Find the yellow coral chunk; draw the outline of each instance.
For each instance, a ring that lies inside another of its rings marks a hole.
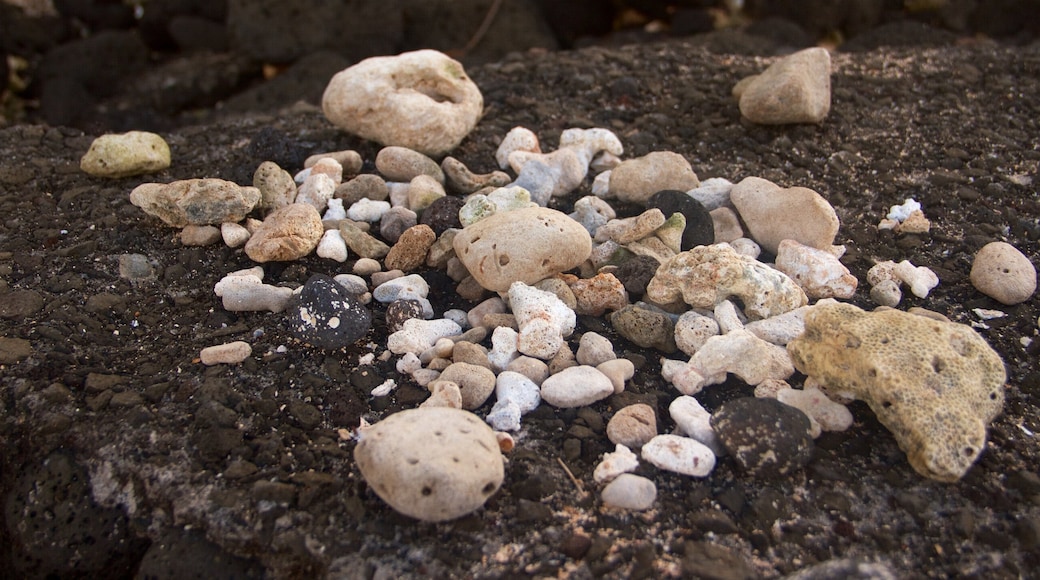
[[[928,478],[949,483],[960,479],[976,460],[985,445],[987,425],[1000,413],[1003,405],[1006,374],[1002,360],[989,344],[968,326],[890,309],[867,312],[849,304],[828,304],[813,307],[805,316],[805,333],[788,344],[788,350],[797,369],[824,386],[828,394],[846,396],[865,401],[894,436],[914,469]]]

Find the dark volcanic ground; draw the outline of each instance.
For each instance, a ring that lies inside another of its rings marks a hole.
[[[989,241],[1005,240],[1040,263],[1040,45],[1012,49],[981,42],[926,49],[884,49],[834,56],[832,113],[821,126],[761,127],[743,123],[729,92],[736,80],[765,68],[766,60],[731,54],[725,33],[709,40],[518,56],[468,70],[486,97],[486,116],[454,155],[477,171],[490,171],[498,142],[513,125],[534,129],[549,150],[566,127],[607,127],[619,134],[629,158],[664,149],[684,154],[702,178],[755,176],[816,189],[835,206],[843,224],[837,240],[850,248],[843,261],[862,282],[854,303],[870,308],[864,275],[875,260],[908,260],[932,268],[942,281],[926,300],[907,296],[899,307],[924,306],[963,323],[977,323],[976,307],[1007,312],[977,329],[1003,357],[1009,373],[1005,411],[992,426],[987,450],[961,483],[940,485],[914,473],[892,437],[861,402],[851,406],[857,423],[847,432],[823,435],[809,467],[783,480],[747,478],[725,457],[705,480],[639,468],[659,486],[656,508],[640,514],[601,509],[591,471],[609,444],[603,426],[617,408],[641,400],[656,407],[662,433],[672,429],[666,406],[678,393],[660,378],[659,354],[624,342],[603,319],[582,318],[571,345],[585,331],[605,333],[638,368],[626,392],[578,411],[543,407],[526,417],[501,490],[482,510],[450,524],[421,524],[395,513],[368,490],[352,461],[353,444],[337,432],[418,404],[427,393],[393,371],[393,361],[358,369],[358,356],[386,349],[381,305],[371,305],[378,322],[368,337],[344,352],[322,352],[292,342],[276,313],[226,313],[211,289],[225,273],[254,265],[239,249],[181,247],[174,232],[129,204],[128,193],[140,182],[216,176],[246,184],[261,161],[274,160],[293,172],[311,152],[355,148],[371,162],[378,147],[338,132],[311,106],[301,105],[270,115],[246,115],[163,133],[173,149],[173,167],[153,177],[106,181],[81,174],[77,163],[95,136],[68,129],[24,124],[0,130],[0,337],[28,340],[28,353],[7,341],[0,350],[0,496],[0,577],[359,577],[447,576],[778,577],[830,562],[866,561],[902,577],[1029,577],[1040,565],[1040,387],[1038,321],[1040,298],[1007,308],[976,292],[967,279],[974,252]],[[911,197],[920,201],[933,224],[930,235],[895,236],[875,229],[889,207]],[[312,256],[296,263],[265,266],[266,282],[297,286],[314,273],[345,273],[351,267]],[[206,368],[197,361],[200,348],[232,340],[249,340],[255,354],[241,366]],[[144,253],[158,268],[153,281],[131,284],[119,277],[119,255]],[[442,273],[428,272],[435,311],[467,306]],[[709,409],[752,390],[736,379],[708,388],[698,397]],[[372,400],[367,393],[387,377],[402,384],[390,397]],[[850,573],[816,568],[814,578],[848,577]],[[583,490],[570,481],[560,462],[573,471]],[[588,182],[559,208],[590,190]]]

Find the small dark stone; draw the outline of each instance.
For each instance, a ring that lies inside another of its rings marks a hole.
[[[773,399],[766,398],[744,397],[725,402],[712,416],[711,424],[725,447],[744,471],[754,477],[774,477],[786,475],[804,467],[812,458],[814,446],[808,417],[799,410]]]
[[[712,532],[716,534],[729,534],[736,533],[738,529],[734,521],[729,516],[722,512],[717,510],[711,510],[693,514],[690,519],[691,525],[698,530],[704,532]]]
[[[371,329],[372,317],[368,310],[332,278],[321,274],[312,276],[305,284],[299,296],[295,297],[286,312],[286,316],[290,332],[299,340],[318,348],[333,350],[347,346],[364,336]]]
[[[560,543],[559,549],[561,553],[575,560],[579,560],[587,554],[592,544],[592,539],[588,536],[579,532],[574,532]]]
[[[257,562],[238,557],[224,551],[218,546],[206,540],[203,532],[176,528],[170,528],[151,544],[140,563],[137,573],[138,578],[220,578],[259,579],[264,577],[264,567]]]
[[[421,302],[413,299],[402,299],[393,301],[388,305],[385,318],[388,333],[393,333],[402,329],[405,322],[410,319],[423,319],[423,306]]]
[[[37,312],[44,306],[45,301],[42,295],[32,290],[15,290],[0,295],[0,318],[6,318],[16,320],[20,320]]]
[[[251,494],[254,500],[259,501],[269,501],[280,504],[291,504],[295,498],[296,488],[291,484],[273,481],[263,480],[258,480],[253,485]]]
[[[518,502],[517,509],[517,517],[520,522],[529,522],[549,520],[553,517],[553,511],[545,504],[521,498]]]
[[[651,256],[642,255],[631,258],[620,264],[614,274],[622,283],[629,294],[637,296],[643,295],[649,282],[653,277],[660,265],[659,261]]]
[[[714,226],[712,218],[708,210],[698,201],[684,192],[676,190],[664,190],[656,193],[647,200],[647,208],[659,208],[667,219],[674,213],[682,213],[686,219],[686,226],[682,236],[681,249],[685,251],[700,245],[710,245],[714,243]]]
[[[323,417],[321,411],[315,406],[303,401],[294,400],[289,403],[287,408],[291,416],[305,429],[313,429],[321,423]]]
[[[463,206],[465,202],[462,198],[453,196],[446,196],[437,199],[423,210],[418,223],[428,225],[439,236],[445,231],[450,228],[462,228],[459,218],[459,211]]]

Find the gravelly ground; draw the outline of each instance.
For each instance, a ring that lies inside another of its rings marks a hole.
[[[396,514],[367,489],[351,459],[353,446],[335,431],[418,404],[427,394],[397,375],[391,362],[358,370],[358,356],[386,348],[379,305],[372,334],[345,352],[323,353],[291,342],[278,314],[224,312],[211,288],[226,272],[254,265],[238,249],[181,247],[174,233],[129,204],[128,193],[141,179],[103,181],[80,174],[77,162],[95,136],[34,125],[0,130],[0,337],[29,339],[31,355],[0,367],[0,489],[4,497],[0,577],[114,577],[201,574],[230,577],[514,576],[518,574],[629,577],[777,577],[837,558],[881,562],[900,577],[1026,577],[1040,564],[1040,455],[1038,298],[1007,308],[977,293],[967,280],[973,253],[990,240],[1006,240],[1039,263],[1040,47],[1006,49],[983,43],[929,50],[885,50],[835,56],[832,113],[820,127],[758,127],[742,122],[728,92],[736,80],[765,68],[766,60],[711,52],[679,41],[665,44],[523,56],[469,70],[486,97],[487,115],[454,155],[477,171],[493,170],[496,143],[515,124],[530,127],[550,149],[565,128],[603,126],[617,131],[630,157],[661,149],[683,153],[702,178],[756,176],[815,189],[831,201],[843,222],[838,242],[849,246],[844,262],[864,284],[853,303],[870,308],[864,276],[874,260],[907,259],[937,271],[942,283],[927,299],[905,298],[901,307],[924,306],[965,324],[979,321],[971,310],[991,307],[1009,314],[978,329],[1003,357],[1009,372],[1006,409],[992,427],[988,449],[962,482],[946,486],[919,477],[865,404],[853,404],[854,428],[818,439],[815,458],[806,469],[784,480],[750,480],[726,459],[703,481],[641,468],[660,489],[655,509],[635,515],[601,509],[590,472],[609,445],[602,426],[617,408],[639,400],[657,407],[662,432],[671,429],[666,407],[677,393],[659,377],[659,354],[620,340],[603,319],[581,318],[578,330],[606,333],[639,368],[627,392],[578,411],[543,407],[526,417],[501,490],[481,511],[452,523],[422,525]],[[247,184],[258,163],[271,158],[293,171],[310,152],[354,148],[372,161],[378,148],[337,132],[311,107],[302,105],[275,115],[242,117],[168,133],[174,166],[149,181],[218,176]],[[897,237],[874,228],[889,207],[911,196],[919,200],[934,226],[930,235]],[[265,268],[268,282],[296,286],[316,272],[335,274],[350,267],[314,257]],[[236,339],[251,341],[255,356],[239,367],[206,368],[196,361],[201,347]],[[160,268],[156,280],[132,285],[118,276],[118,255],[133,252],[148,255]],[[466,306],[443,274],[428,271],[436,311]],[[708,409],[752,390],[734,379],[699,396]],[[389,376],[404,384],[388,399],[371,400],[367,392]],[[588,494],[568,479],[560,463],[572,470]]]

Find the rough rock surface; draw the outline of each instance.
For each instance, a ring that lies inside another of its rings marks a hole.
[[[816,306],[805,315],[806,332],[787,346],[797,369],[820,383],[828,393],[866,401],[882,423],[890,429],[916,471],[929,478],[949,482],[962,478],[985,448],[987,427],[1004,407],[1006,375],[1001,357],[970,327],[895,310],[881,310],[868,313],[846,303]]]
[[[332,123],[352,133],[388,146],[402,146],[431,156],[440,156],[454,149],[473,128],[481,115],[483,104],[480,88],[466,75],[463,65],[444,54],[433,50],[421,50],[388,57],[372,57],[338,73],[329,83],[322,100],[323,111]]]

